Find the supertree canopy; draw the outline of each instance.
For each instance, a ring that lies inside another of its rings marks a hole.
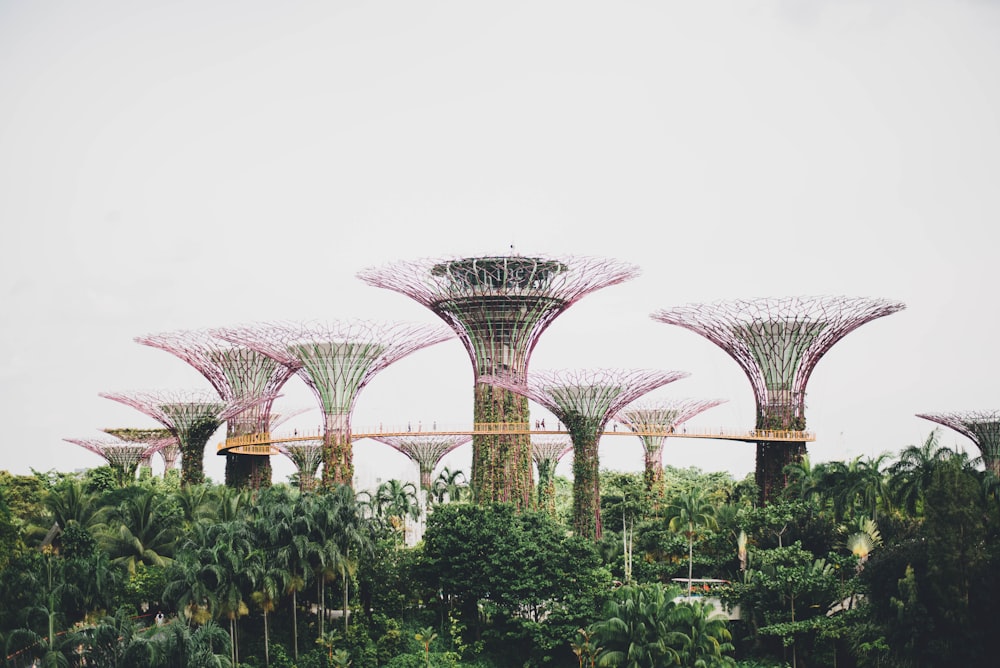
[[[880,299],[841,297],[789,297],[726,301],[707,304],[693,304],[655,311],[651,317],[663,323],[678,325],[700,334],[720,347],[736,361],[750,380],[757,406],[756,428],[763,430],[805,430],[805,395],[807,382],[818,361],[836,342],[861,325],[906,308],[902,303]],[[761,441],[757,444],[756,479],[763,502],[770,500],[783,483],[785,465],[801,459],[806,453],[805,442],[781,443]]]
[[[431,477],[435,468],[441,460],[448,454],[471,440],[472,435],[454,434],[428,435],[384,436],[380,435],[370,437],[375,440],[388,445],[417,463],[419,471],[420,486],[424,490],[430,490],[432,483]]]
[[[319,437],[292,442],[282,443],[277,446],[279,451],[291,460],[296,467],[299,487],[300,491],[308,491],[314,488],[317,481],[316,474],[323,461],[323,439]]]
[[[483,375],[508,374],[523,381],[527,373],[530,356],[541,334],[560,313],[589,293],[631,279],[640,273],[636,266],[607,259],[583,257],[537,257],[514,255],[417,260],[362,270],[357,276],[368,284],[405,294],[433,311],[457,333],[471,358],[474,372],[474,424],[527,423],[529,418],[528,400],[505,389],[481,382]],[[473,436],[472,491],[477,502],[510,502],[521,508],[531,507],[532,481],[530,437],[525,433],[492,433]]]
[[[324,417],[324,454],[322,478],[324,485],[352,484],[353,462],[351,443],[351,415],[359,393],[378,372],[403,357],[425,347],[455,337],[451,330],[419,324],[401,323],[378,323],[363,321],[343,321],[263,324],[252,327],[216,330],[216,334],[226,340],[245,345],[271,357],[295,371],[315,395]]]
[[[205,377],[224,401],[242,400],[265,396],[274,396],[295,371],[272,358],[246,346],[237,345],[216,336],[206,330],[187,330],[136,337],[136,342],[166,351],[186,361]],[[227,454],[225,480],[227,485],[239,488],[256,488],[269,485],[272,477],[270,457],[266,455]],[[273,399],[255,404],[242,413],[232,416],[227,422],[227,437],[258,433],[268,429]]]
[[[529,398],[549,410],[566,426],[573,444],[573,528],[579,536],[598,539],[601,535],[598,444],[607,422],[625,406],[649,391],[688,376],[688,372],[639,369],[626,370],[608,369],[550,371],[530,374],[526,381],[511,375],[485,376],[482,380]]]
[[[149,461],[154,454],[159,453],[164,461],[164,473],[174,468],[180,453],[177,440],[168,429],[162,428],[103,428],[103,432],[120,440],[142,443],[155,446],[149,449],[144,462],[139,463],[143,466],[149,465]]]
[[[950,428],[972,440],[980,451],[984,467],[1000,478],[1000,410],[972,410],[967,411],[928,413],[917,414],[918,417],[932,421]]]
[[[638,435],[642,442],[644,451],[644,480],[647,490],[661,497],[665,494],[662,463],[663,446],[668,433],[672,432],[680,425],[701,412],[725,402],[725,399],[703,399],[680,398],[646,401],[630,405],[618,413],[614,419]]]
[[[531,441],[533,459],[538,469],[537,498],[538,508],[547,512],[554,517],[556,513],[555,498],[555,471],[560,459],[573,450],[572,439],[562,436],[532,436]]]
[[[115,473],[116,481],[120,487],[124,487],[135,478],[136,471],[141,461],[148,459],[158,446],[160,442],[131,441],[115,438],[111,439],[107,438],[65,438],[63,440],[80,446],[102,457]],[[173,437],[169,436],[162,441],[173,440]]]
[[[139,410],[162,424],[177,439],[182,458],[181,485],[198,484],[204,482],[204,449],[209,439],[226,419],[245,410],[258,401],[273,399],[268,397],[226,402],[206,392],[196,391],[151,391],[153,392],[99,393],[102,397],[114,400]]]

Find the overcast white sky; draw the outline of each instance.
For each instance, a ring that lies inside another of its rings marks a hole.
[[[99,457],[61,439],[100,437],[100,427],[157,426],[139,411],[98,396],[98,392],[209,388],[206,380],[177,357],[133,342],[136,335],[279,319],[352,318],[439,322],[427,309],[396,293],[368,286],[355,277],[357,270],[398,260],[505,252],[607,256],[641,266],[640,278],[587,296],[553,323],[535,350],[531,368],[604,367],[681,369],[693,374],[650,395],[728,398],[689,424],[749,429],[755,416],[750,383],[726,353],[692,332],[650,320],[654,309],[728,298],[826,294],[896,298],[908,309],[858,328],[821,359],[809,383],[807,420],[819,439],[809,447],[814,462],[894,451],[923,440],[935,425],[915,417],[918,412],[998,408],[996,228],[1000,213],[1000,3],[983,0],[800,0],[404,2],[38,2],[0,0],[0,416],[4,432],[0,468],[19,473],[100,465]],[[471,423],[472,369],[462,345],[453,340],[421,351],[384,370],[359,396],[354,423]],[[753,469],[753,445],[674,439],[667,444],[667,463],[743,475]],[[375,442],[360,441],[354,450],[362,479],[416,476],[415,466]],[[639,439],[605,438],[600,454],[605,467],[640,470]],[[316,405],[298,378],[291,380],[277,408]],[[207,454],[207,473],[220,482],[224,459]],[[448,462],[467,470],[471,449],[465,445]],[[945,445],[970,446],[958,434],[942,433]],[[292,470],[276,457],[276,481]]]

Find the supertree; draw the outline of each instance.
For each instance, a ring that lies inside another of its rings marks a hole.
[[[657,497],[663,498],[665,492],[663,474],[663,446],[668,434],[672,432],[680,425],[701,412],[725,402],[725,399],[705,399],[680,398],[645,401],[628,406],[617,414],[614,419],[638,435],[642,442],[644,451],[644,480],[647,491],[651,492]]]
[[[532,456],[538,470],[537,497],[538,508],[547,512],[552,516],[556,516],[555,497],[555,471],[560,459],[573,450],[572,440],[568,437],[558,436],[533,436],[531,440]]]
[[[916,416],[951,428],[971,440],[981,452],[981,456],[984,466],[996,476],[1000,477],[1000,411],[994,410],[970,410],[964,411],[929,413],[921,413]]]
[[[246,346],[237,345],[213,335],[210,330],[185,330],[135,337],[136,342],[166,351],[185,361],[201,373],[215,389],[223,401],[237,401],[275,395],[295,371],[270,357]],[[238,488],[258,488],[270,485],[272,474],[270,456],[227,453],[225,479],[226,485]],[[268,430],[273,399],[255,404],[242,413],[233,416],[227,420],[227,437],[256,433]]]
[[[314,489],[317,481],[316,474],[323,461],[323,441],[321,437],[303,439],[298,441],[282,443],[277,446],[278,450],[288,458],[296,466],[298,482],[300,491],[309,491]]]
[[[639,267],[607,259],[584,257],[536,257],[513,255],[434,259],[400,262],[359,272],[358,277],[368,284],[405,294],[433,311],[457,333],[471,358],[474,374],[474,424],[527,423],[530,414],[526,398],[482,382],[482,376],[503,373],[525,380],[531,353],[541,334],[557,316],[590,292],[637,277]],[[478,434],[473,437],[472,492],[477,502],[510,502],[521,508],[531,507],[532,481],[530,436],[526,433],[505,433]]]
[[[116,481],[119,487],[124,487],[134,480],[139,463],[148,459],[150,455],[159,446],[158,442],[129,441],[117,438],[112,439],[104,438],[64,438],[68,442],[80,446],[102,457],[114,472]],[[173,440],[171,436],[163,440]]]
[[[175,466],[180,453],[176,438],[172,436],[171,432],[164,428],[103,428],[103,432],[120,440],[145,443],[156,446],[149,449],[146,456],[139,466],[151,466],[150,461],[153,455],[159,453],[164,461],[164,475]]]
[[[601,535],[598,444],[607,422],[625,406],[649,391],[688,376],[688,372],[639,369],[596,369],[592,370],[562,370],[533,373],[525,380],[513,375],[484,376],[482,380],[529,398],[549,410],[566,426],[573,444],[573,528],[579,536],[598,539]]]
[[[801,431],[805,429],[805,393],[808,380],[819,359],[839,340],[858,327],[874,319],[889,315],[905,308],[903,303],[879,299],[842,297],[788,297],[726,301],[704,304],[693,304],[655,311],[651,316],[654,320],[683,327],[702,335],[720,347],[734,359],[750,380],[756,402],[756,429],[763,430]],[[769,501],[784,485],[784,466],[800,459],[806,454],[805,441],[779,442],[760,440],[757,444],[755,477],[763,503]]]
[[[435,468],[446,455],[473,439],[471,435],[457,434],[428,435],[384,436],[380,435],[370,437],[375,440],[391,447],[417,463],[419,472],[420,488],[425,491],[430,491],[432,484],[432,475]]]
[[[357,320],[323,322],[277,322],[249,327],[214,330],[221,338],[253,348],[294,370],[316,396],[324,418],[324,450],[322,479],[325,486],[352,485],[353,463],[351,440],[351,416],[359,393],[376,374],[394,362],[422,348],[454,338],[454,334],[445,328],[409,323],[379,323]]]
[[[146,414],[164,426],[177,440],[181,455],[182,474],[181,485],[198,484],[204,482],[204,450],[208,440],[224,421],[262,400],[273,400],[273,396],[226,402],[204,391],[138,391],[126,393],[100,393],[100,396],[128,405]]]

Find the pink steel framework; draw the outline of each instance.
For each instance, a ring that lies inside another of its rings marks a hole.
[[[323,438],[318,438],[280,444],[276,447],[283,454],[295,465],[298,475],[298,483],[300,491],[309,491],[315,488],[318,481],[316,475],[323,460]]]
[[[372,439],[389,446],[411,459],[418,465],[420,485],[422,489],[430,491],[432,484],[432,475],[435,468],[445,456],[472,439],[472,435],[452,434],[429,434],[409,436],[373,436]]]
[[[560,460],[573,449],[572,441],[569,437],[553,436],[533,436],[531,440],[532,450],[532,457],[538,470],[537,499],[537,505],[539,509],[544,510],[554,517],[556,513],[555,502],[555,470]]]
[[[505,389],[493,387],[481,380],[484,375],[505,374],[522,381],[526,378],[530,356],[541,335],[557,316],[592,291],[627,281],[640,273],[636,266],[607,259],[587,257],[549,257],[512,255],[506,256],[457,257],[400,262],[359,272],[357,277],[373,286],[393,290],[409,297],[433,311],[457,333],[472,361],[474,376],[474,423],[528,423],[529,413],[527,400]],[[477,502],[510,502],[521,508],[531,507],[532,481],[530,437],[526,434],[491,434],[474,436],[471,486]]]
[[[573,528],[579,536],[597,539],[601,537],[598,446],[601,435],[608,421],[624,407],[647,392],[688,376],[688,372],[644,369],[595,369],[591,370],[563,370],[531,373],[526,381],[514,376],[486,376],[482,380],[524,396],[547,408],[566,426],[572,440],[574,456],[573,471]]]
[[[665,494],[663,475],[663,446],[668,434],[691,418],[726,401],[725,399],[707,399],[679,398],[646,401],[628,406],[617,414],[614,419],[638,435],[642,442],[644,451],[644,478],[646,489],[661,497]]]
[[[970,410],[961,411],[916,414],[917,416],[951,428],[971,440],[980,451],[984,467],[1000,478],[1000,410]]]
[[[275,395],[295,371],[272,358],[246,346],[235,345],[216,336],[207,330],[186,330],[135,337],[136,342],[169,352],[191,365],[205,377],[224,401],[238,401]],[[228,486],[239,488],[259,488],[270,484],[272,473],[270,457],[266,455],[227,454],[225,480]],[[253,405],[245,411],[227,419],[227,437],[237,436],[267,431],[273,398]]]
[[[154,446],[149,451],[145,461],[140,463],[141,466],[148,466],[153,455],[159,453],[164,461],[164,474],[175,466],[180,453],[176,438],[172,436],[170,431],[164,428],[104,428],[103,432],[119,440],[129,441],[149,444]]]
[[[100,393],[100,396],[128,405],[144,413],[162,424],[177,439],[182,458],[181,485],[199,484],[204,482],[204,450],[207,442],[224,421],[261,401],[273,401],[274,397],[262,397],[226,402],[204,391],[139,391],[127,393]]]
[[[69,438],[62,439],[68,442],[82,447],[102,457],[115,472],[116,480],[120,487],[124,487],[131,481],[135,479],[136,472],[140,462],[147,460],[162,442],[173,441],[173,436],[153,442],[129,441],[120,439],[96,438],[85,438],[81,439]]]
[[[734,359],[750,380],[757,406],[756,428],[770,430],[805,430],[805,395],[807,382],[818,361],[836,343],[853,330],[874,319],[889,315],[905,308],[903,303],[880,299],[841,297],[788,297],[725,301],[708,304],[693,304],[655,311],[651,316],[654,320],[683,327],[702,335],[720,347]],[[762,501],[769,501],[784,485],[784,466],[802,458],[806,452],[805,442],[796,442],[791,445],[762,441],[757,444],[756,478]]]
[[[351,441],[351,416],[359,393],[376,374],[394,362],[422,348],[454,338],[454,334],[445,328],[409,323],[379,323],[357,320],[324,322],[278,322],[251,327],[215,330],[218,337],[255,349],[294,370],[316,396],[324,418],[324,453],[322,479],[325,486],[341,484],[352,485],[353,459]]]

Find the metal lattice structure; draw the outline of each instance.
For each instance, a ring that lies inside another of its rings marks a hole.
[[[357,276],[368,284],[402,293],[433,311],[457,333],[472,361],[474,376],[474,423],[528,422],[529,414],[527,399],[480,381],[484,375],[506,374],[523,381],[526,377],[530,356],[541,335],[557,316],[592,291],[630,280],[640,273],[637,266],[607,259],[587,257],[539,257],[512,255],[417,260],[362,270]],[[521,508],[532,507],[531,439],[525,434],[494,434],[474,436],[471,486],[477,502],[510,502]]]
[[[573,449],[572,441],[569,437],[553,436],[534,436],[531,438],[532,456],[538,470],[537,497],[538,508],[547,512],[554,517],[556,513],[555,504],[555,470],[560,460]]]
[[[140,466],[148,466],[153,455],[160,453],[164,463],[164,474],[175,466],[180,454],[176,439],[167,428],[103,428],[103,432],[117,439],[121,440],[148,444],[154,446],[150,448],[147,454],[146,461],[140,462]]]
[[[825,296],[814,297],[763,298],[688,305],[655,311],[651,316],[654,320],[683,327],[703,336],[719,346],[737,362],[751,382],[756,402],[756,429],[805,430],[805,396],[807,383],[817,363],[832,346],[853,330],[874,319],[889,315],[905,308],[903,303],[880,299]],[[757,444],[756,478],[763,502],[770,500],[783,486],[784,466],[803,457],[806,453],[805,442],[786,445],[762,441]]]
[[[226,402],[208,392],[196,391],[138,391],[126,393],[99,393],[104,397],[132,407],[149,416],[168,429],[177,440],[181,455],[182,474],[181,481],[182,485],[198,484],[204,481],[204,450],[208,440],[227,419],[245,410],[257,402],[274,398],[268,397]]]
[[[221,339],[208,330],[186,330],[135,337],[136,342],[169,352],[191,365],[205,377],[224,401],[239,401],[275,395],[295,371],[257,350]],[[272,474],[270,456],[226,453],[225,484],[238,488],[259,488],[270,484]],[[257,433],[268,429],[273,398],[253,405],[245,411],[227,419],[227,437]]]
[[[116,480],[120,487],[125,487],[130,481],[134,480],[140,462],[147,460],[160,444],[159,441],[148,442],[101,438],[64,438],[68,442],[80,446],[102,457],[115,473]],[[164,441],[174,439],[168,436]]]
[[[663,478],[663,446],[668,434],[691,418],[726,401],[725,399],[708,399],[680,398],[676,399],[662,399],[629,405],[613,418],[640,437],[644,451],[644,478],[646,489],[661,497],[665,494]]]
[[[573,471],[573,528],[579,536],[599,539],[601,535],[598,446],[601,434],[609,420],[627,405],[649,391],[688,376],[688,372],[644,369],[596,369],[592,370],[563,370],[531,373],[526,381],[512,376],[488,376],[482,380],[531,399],[553,413],[566,427],[572,440],[574,456]]]
[[[298,483],[300,491],[308,491],[313,489],[318,481],[316,475],[323,460],[323,438],[316,438],[290,443],[283,443],[278,446],[279,451],[291,460],[295,466],[298,474]]]
[[[472,435],[454,434],[443,434],[437,435],[428,435],[400,436],[374,436],[372,439],[392,447],[418,464],[420,487],[425,490],[431,490],[433,470],[445,456],[472,439]]]
[[[278,322],[243,328],[216,330],[216,334],[224,339],[253,348],[294,370],[311,390],[317,399],[324,418],[324,442],[323,485],[352,484],[353,464],[350,422],[355,403],[360,392],[376,374],[394,362],[422,348],[454,338],[454,334],[445,328],[409,323],[379,323],[357,320],[322,322]]]
[[[971,440],[980,451],[984,467],[1000,478],[1000,410],[970,410],[966,411],[927,413],[916,414],[917,416],[951,428]]]

